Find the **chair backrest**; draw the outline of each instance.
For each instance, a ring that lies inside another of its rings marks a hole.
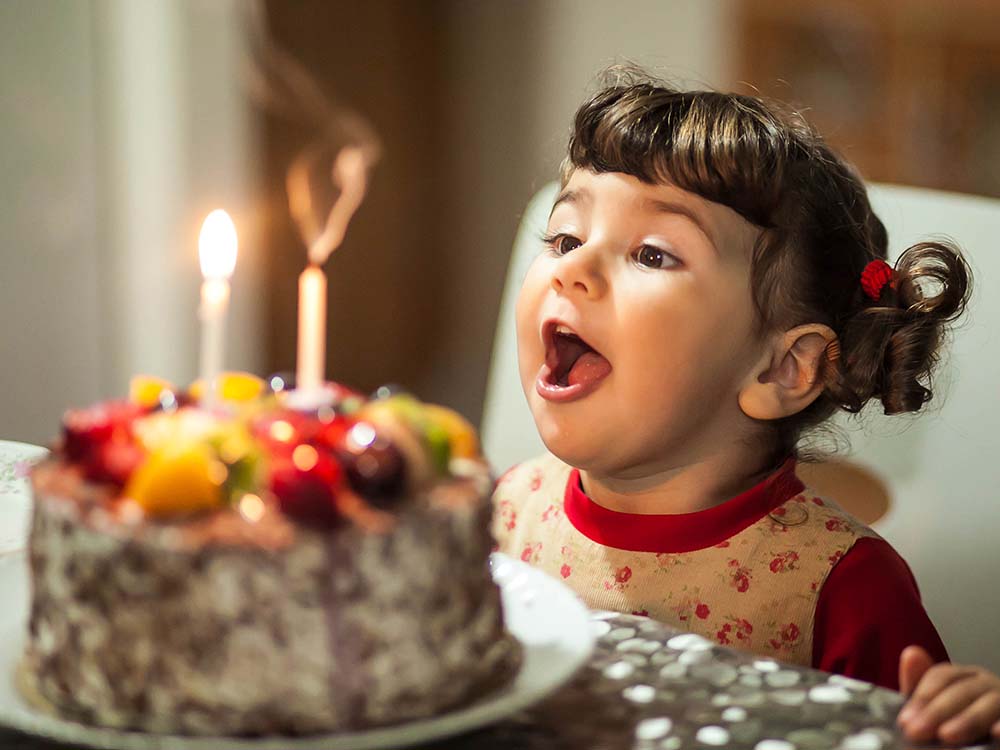
[[[934,389],[935,397],[927,410],[915,418],[865,414],[860,423],[839,419],[850,441],[849,460],[878,477],[888,490],[890,506],[874,527],[897,548],[913,569],[929,612],[955,661],[982,663],[1000,673],[1000,497],[1000,307],[1000,263],[1000,201],[890,185],[874,185],[869,189],[873,205],[889,230],[892,256],[923,238],[948,236],[962,247],[973,268],[975,291],[967,318],[951,338]],[[544,450],[525,402],[517,372],[514,311],[518,289],[538,246],[558,186],[551,183],[538,192],[527,206],[514,245],[500,310],[481,430],[487,457],[501,470]]]
[[[502,471],[525,459],[543,452],[544,446],[536,430],[522,390],[518,372],[515,321],[515,306],[520,287],[529,266],[541,248],[539,239],[545,231],[550,211],[558,191],[557,183],[550,183],[537,192],[527,205],[514,242],[503,292],[493,348],[481,427],[481,435],[485,453],[496,470]]]

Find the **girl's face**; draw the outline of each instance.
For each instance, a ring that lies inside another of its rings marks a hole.
[[[763,340],[755,334],[749,281],[750,257],[757,230],[734,211],[667,184],[649,185],[629,175],[576,170],[556,201],[548,225],[546,247],[529,268],[516,306],[520,378],[539,431],[549,450],[566,462],[585,470],[625,478],[635,478],[681,466],[708,455],[750,433],[751,424],[738,408],[738,394],[765,352]]]

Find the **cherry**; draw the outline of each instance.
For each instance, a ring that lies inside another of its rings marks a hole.
[[[369,423],[361,422],[354,426],[344,440],[338,454],[345,468],[347,478],[352,488],[366,499],[373,507],[386,508],[394,506],[402,498],[406,485],[406,462],[400,450],[386,437],[377,433]]]
[[[343,470],[331,455],[308,444],[302,442],[287,454],[273,454],[269,487],[276,497],[283,512],[297,520],[327,528],[333,527],[341,519],[336,509],[336,494],[343,478]]]

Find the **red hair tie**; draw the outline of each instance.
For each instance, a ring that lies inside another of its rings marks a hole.
[[[887,282],[891,288],[895,288],[894,269],[886,262],[879,259],[868,263],[861,274],[861,285],[866,295],[874,301],[879,300]]]

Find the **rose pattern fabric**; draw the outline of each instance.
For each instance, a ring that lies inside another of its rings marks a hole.
[[[730,559],[727,564],[729,569],[728,573],[731,584],[738,593],[746,593],[750,587],[751,571],[749,567],[740,564],[739,560],[734,559]]]
[[[506,500],[499,503],[495,512],[498,513],[501,522],[508,531],[512,531],[516,526],[517,514],[511,501]]]
[[[538,567],[572,587],[590,607],[645,615],[703,636],[715,642],[804,665],[811,664],[813,618],[820,591],[827,575],[859,537],[878,536],[826,499],[807,488],[737,534],[713,546],[688,552],[636,552],[605,546],[584,536],[566,516],[563,501],[570,468],[549,455],[522,464],[504,476],[496,487],[493,531],[501,551]]]

